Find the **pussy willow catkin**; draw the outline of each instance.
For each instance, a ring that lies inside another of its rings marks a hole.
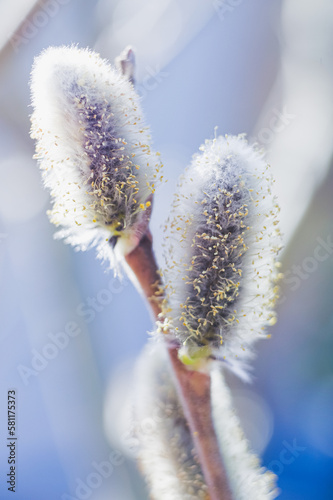
[[[138,445],[137,457],[148,481],[153,498],[161,500],[190,500],[207,499],[208,491],[195,449],[191,434],[180,403],[174,383],[165,345],[161,343],[149,344],[142,354],[136,368],[134,389],[135,401],[132,424]],[[234,500],[273,500],[278,494],[275,475],[261,466],[259,458],[252,452],[241,428],[239,420],[234,410],[230,391],[220,370],[212,370],[212,408],[214,424],[221,456],[225,467]]]
[[[274,306],[277,292],[276,282],[278,274],[276,259],[280,246],[280,236],[277,219],[279,208],[272,192],[273,181],[270,170],[261,153],[247,143],[244,136],[228,136],[206,141],[181,179],[175,196],[171,215],[167,223],[165,244],[166,266],[164,273],[167,297],[164,312],[175,336],[183,347],[180,351],[180,357],[184,362],[195,364],[199,358],[214,357],[223,360],[236,370],[241,368],[242,362],[251,356],[253,341],[266,336],[265,327],[275,322]]]
[[[161,164],[157,153],[152,152],[149,131],[144,122],[138,98],[133,86],[119,70],[111,66],[96,53],[74,47],[51,47],[43,52],[35,61],[31,79],[32,104],[33,108],[31,136],[36,139],[36,155],[43,173],[44,182],[51,192],[53,207],[50,213],[51,221],[62,228],[56,235],[76,247],[83,250],[95,245],[102,257],[112,257],[112,246],[123,256],[135,247],[147,228],[156,182],[160,176]],[[111,238],[111,245],[106,243]]]

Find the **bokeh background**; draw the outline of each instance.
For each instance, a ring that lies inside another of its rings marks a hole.
[[[333,496],[333,182],[332,153],[333,121],[333,5],[331,0],[151,0],[14,0],[0,2],[0,431],[0,499],[13,498],[7,490],[6,406],[8,389],[17,389],[17,500],[68,500],[81,498],[95,500],[145,500],[148,494],[135,466],[129,459],[114,467],[112,475],[86,489],[96,464],[107,459],[116,447],[112,440],[122,411],[122,396],[136,359],[152,326],[141,297],[129,282],[121,283],[95,259],[95,252],[79,253],[52,238],[54,231],[45,214],[50,203],[33,156],[34,146],[29,136],[29,76],[34,57],[49,45],[72,44],[92,47],[111,61],[129,43],[136,49],[138,87],[147,120],[151,125],[155,148],[162,153],[167,181],[157,193],[152,226],[158,260],[162,263],[161,226],[166,219],[177,178],[205,138],[213,138],[215,125],[220,133],[245,133],[265,147],[276,178],[276,189],[281,205],[281,224],[284,235],[283,270],[278,322],[272,330],[272,339],[259,345],[252,386],[230,377],[236,405],[253,448],[262,455],[263,463],[279,476],[280,500],[331,500]],[[73,325],[78,328],[76,337],[67,337],[67,346],[53,347]],[[88,308],[94,312],[83,315]]]

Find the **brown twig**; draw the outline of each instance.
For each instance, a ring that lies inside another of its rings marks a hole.
[[[152,250],[152,237],[149,231],[143,237],[137,247],[131,252],[125,258],[127,264],[133,272],[136,284],[148,301],[154,318],[157,319],[159,314],[161,313],[161,305],[162,297],[159,296],[159,292],[161,288],[160,277],[154,254]]]
[[[177,390],[183,407],[184,413],[188,422],[209,493],[210,500],[231,500],[232,498],[225,471],[219,449],[212,419],[210,389],[210,379],[209,375],[187,369],[178,358],[177,348],[169,347],[169,355],[175,378]],[[142,239],[138,246],[129,254],[125,258],[150,305],[155,319],[161,312],[161,303],[162,297],[158,294],[161,287],[160,279],[156,262],[152,247],[152,239],[149,232]]]

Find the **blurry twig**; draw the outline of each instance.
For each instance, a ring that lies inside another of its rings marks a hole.
[[[26,0],[23,2],[21,2],[21,8],[17,8],[13,9],[13,4],[4,3],[2,7],[4,10],[11,8],[11,15],[16,17],[11,18],[11,22],[9,25],[7,15],[5,19],[5,12],[2,12],[3,16],[1,16],[4,22],[6,22],[6,27],[2,26],[0,41],[0,56],[7,52],[8,49],[11,48],[11,39],[16,36],[19,36],[20,30],[24,23],[28,20],[31,15],[38,10],[43,2],[43,0]]]

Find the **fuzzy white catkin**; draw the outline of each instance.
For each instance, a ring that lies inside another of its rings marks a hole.
[[[236,372],[246,376],[247,361],[253,356],[252,345],[257,339],[266,337],[265,327],[275,322],[274,306],[277,292],[276,282],[278,274],[276,259],[281,244],[277,216],[279,208],[272,192],[272,179],[269,166],[265,161],[262,153],[248,144],[244,136],[225,136],[206,141],[181,179],[174,199],[172,211],[166,226],[165,250],[166,262],[164,274],[166,288],[165,315],[173,332],[182,346],[181,355],[190,357],[201,351],[221,360]]]
[[[139,443],[137,457],[149,485],[151,496],[154,500],[207,500],[207,490],[187,422],[184,416],[173,381],[165,344],[160,342],[153,345],[149,344],[142,354],[138,363],[135,378],[135,412],[134,421],[135,435]]]
[[[132,425],[132,434],[137,440],[137,457],[149,484],[152,497],[157,500],[194,500],[207,498],[207,489],[194,447],[193,441],[184,415],[173,380],[165,345],[161,343],[147,346],[140,357],[135,376],[135,410]],[[211,390],[212,414],[219,447],[231,490],[233,500],[273,500],[278,494],[275,484],[276,476],[261,466],[258,457],[250,451],[248,443],[243,433],[237,416],[233,407],[230,391],[225,382],[223,374],[218,368],[211,371]]]
[[[215,429],[220,450],[234,500],[272,500],[278,496],[279,492],[276,486],[276,476],[271,472],[260,466],[260,462],[257,456],[250,451],[248,443],[244,435],[238,418],[233,407],[230,391],[225,382],[223,372],[219,369],[213,369],[211,373],[211,390],[212,412]]]
[[[121,72],[91,50],[64,46],[48,48],[36,59],[32,70],[31,85],[33,114],[31,136],[36,139],[36,156],[42,169],[45,186],[50,189],[54,207],[50,212],[51,221],[62,228],[56,235],[81,250],[96,246],[100,257],[113,259],[112,246],[106,242],[110,239],[119,254],[124,255],[133,249],[147,229],[151,209],[152,197],[161,166],[158,154],[151,151],[151,140],[148,129],[144,124],[138,96],[132,84]]]

